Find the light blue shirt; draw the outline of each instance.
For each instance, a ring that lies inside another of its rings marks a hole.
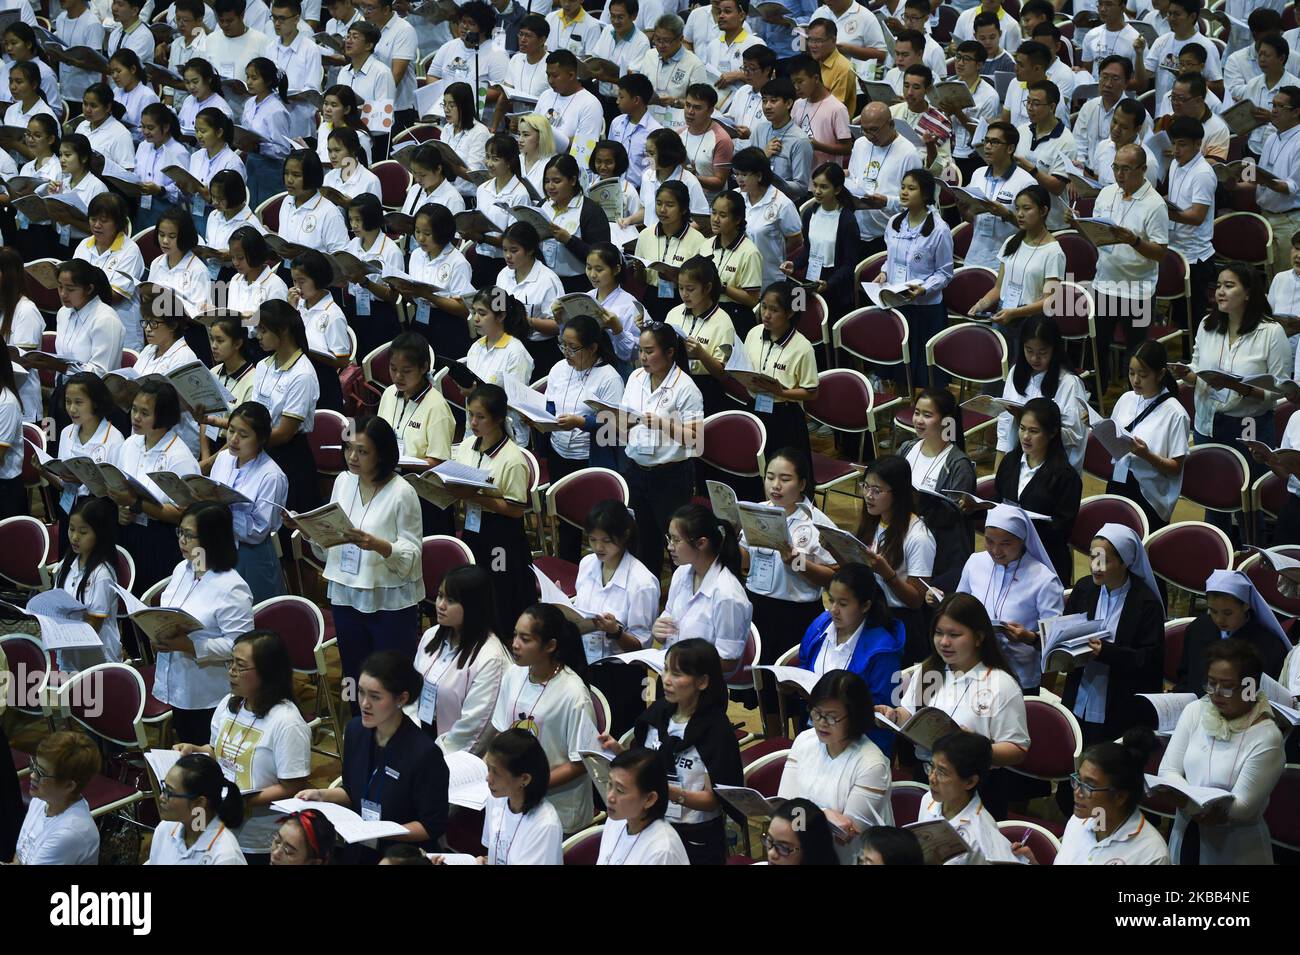
[[[933,226],[928,235],[924,234],[926,219],[918,226],[912,226],[906,213],[892,219],[885,229],[888,272],[885,279],[888,283],[905,282],[920,282],[925,291],[913,300],[913,305],[932,305],[941,302],[943,290],[953,277],[953,246],[950,228],[932,208],[929,219]]]
[[[1073,712],[1087,722],[1104,723],[1109,681],[1109,665],[1093,660],[1085,664]],[[1116,634],[1119,620],[1123,610],[1125,599],[1131,589],[1132,579],[1131,575],[1120,588],[1112,592],[1102,585],[1093,619],[1101,621],[1111,634]]]

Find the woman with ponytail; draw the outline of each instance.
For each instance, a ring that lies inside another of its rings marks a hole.
[[[549,783],[546,799],[558,813],[565,833],[569,835],[590,825],[594,812],[592,787],[577,751],[584,745],[583,730],[588,720],[594,726],[594,713],[586,680],[586,660],[577,630],[554,605],[534,603],[522,612],[516,621],[511,648],[516,666],[506,667],[492,720],[496,731],[525,730],[537,738],[546,754],[550,768]]]
[[[1123,496],[1137,504],[1147,516],[1150,530],[1154,531],[1168,524],[1180,494],[1191,429],[1190,419],[1180,400],[1178,384],[1168,366],[1164,343],[1149,339],[1137,348],[1129,360],[1128,377],[1131,388],[1120,397],[1110,415],[1115,424],[1133,435],[1132,450],[1114,461],[1113,475],[1107,484],[1106,493]],[[1290,538],[1283,536],[1279,541],[1300,540],[1300,536]]]
[[[1157,741],[1152,731],[1144,727],[1135,727],[1124,734],[1122,740],[1098,742],[1085,750],[1078,771],[1070,777],[1074,795],[1072,816],[1068,820],[1053,865],[1170,865],[1169,848],[1159,830],[1142,814],[1139,804],[1146,791],[1144,776],[1148,761],[1157,748]],[[1038,861],[1026,845],[1017,841],[1012,847],[1016,855],[1035,865]]]
[[[736,532],[727,522],[719,520],[710,509],[698,504],[687,504],[673,514],[668,531],[668,549],[676,568],[672,578],[664,611],[653,625],[652,634],[667,647],[687,637],[699,637],[716,648],[724,673],[732,673],[742,656],[751,627],[753,608],[741,582],[742,558]]]
[[[245,70],[246,85],[250,95],[244,105],[240,122],[242,128],[262,137],[256,148],[247,153],[248,184],[251,204],[255,209],[265,200],[284,190],[283,162],[290,149],[288,142],[290,119],[284,100],[287,94],[287,76],[279,71],[271,58],[260,56],[250,61]]]
[[[194,753],[180,757],[160,783],[159,806],[162,820],[154,830],[147,865],[247,865],[235,833],[244,820],[244,804],[238,786],[226,778],[216,759],[204,753]]]

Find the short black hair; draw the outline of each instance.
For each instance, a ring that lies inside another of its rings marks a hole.
[[[1032,40],[1027,40],[1022,43],[1016,52],[1017,56],[1024,55],[1029,62],[1045,69],[1051,65],[1052,53],[1045,44]]]
[[[203,549],[203,556],[207,569],[222,572],[234,569],[238,558],[236,540],[234,535],[232,514],[227,506],[209,501],[200,501],[186,508],[182,517],[193,517],[195,521],[197,541]]]
[[[493,737],[487,748],[487,753],[499,757],[504,763],[507,771],[513,776],[528,774],[530,778],[524,789],[524,813],[528,812],[543,802],[549,789],[550,764],[546,752],[533,734],[522,728],[511,728]]]
[[[1184,139],[1199,142],[1203,141],[1204,135],[1204,127],[1200,121],[1192,117],[1178,116],[1173,119],[1168,128],[1170,140]]]
[[[863,836],[863,850],[872,850],[880,856],[884,864],[889,866],[906,865],[924,865],[924,856],[918,839],[912,832],[904,828],[884,826],[875,826],[867,829]]]
[[[159,376],[146,376],[141,381],[137,396],[148,396],[154,399],[154,428],[165,431],[176,427],[180,420],[181,408],[179,397],[174,385],[168,380]]]
[[[764,84],[760,92],[763,97],[772,97],[793,102],[797,97],[793,84],[788,77],[778,76]]]
[[[269,410],[262,403],[255,401],[244,401],[235,407],[230,413],[229,418],[239,417],[244,420],[253,431],[260,445],[264,448],[269,441],[272,429]]]
[[[1120,65],[1124,73],[1126,80],[1131,78],[1133,71],[1133,65],[1131,61],[1128,57],[1116,54],[1105,57],[1101,62],[1098,68],[1098,72],[1112,65],[1116,64]]]
[[[651,822],[664,818],[669,808],[669,798],[668,779],[664,765],[656,752],[638,747],[623,751],[610,762],[610,770],[619,769],[628,771],[633,777],[638,790],[644,793],[654,792],[659,796],[656,801],[646,812],[646,821]]]
[[[318,289],[327,290],[333,281],[333,269],[329,262],[321,252],[313,248],[308,248],[292,261],[290,268],[302,271]]]
[[[324,169],[319,157],[315,150],[305,148],[292,150],[284,160],[285,165],[292,160],[300,162],[304,189],[319,190],[324,181]]]
[[[992,745],[988,737],[962,729],[948,734],[935,741],[932,754],[942,754],[947,758],[960,778],[965,779],[976,777],[982,782],[987,778],[992,766]]]
[[[828,700],[839,702],[846,710],[848,725],[847,730],[853,740],[859,739],[873,728],[873,702],[870,690],[861,676],[846,670],[830,670],[818,680],[810,694],[809,703],[810,708],[815,707]]]
[[[695,83],[689,85],[685,92],[685,97],[697,100],[706,103],[712,109],[717,106],[718,98],[718,91],[712,86],[705,83]]]
[[[572,51],[565,49],[556,49],[547,54],[545,61],[547,65],[555,65],[576,72],[577,70],[577,59],[575,55]]]
[[[617,86],[630,96],[639,99],[648,104],[654,97],[654,88],[650,79],[643,74],[634,72],[625,74],[618,79]]]
[[[527,30],[540,38],[545,39],[549,37],[550,27],[544,16],[533,13],[528,13],[519,21],[518,30]]]
[[[236,170],[228,169],[214,174],[209,184],[210,194],[219,189],[226,204],[233,206],[237,210],[242,208],[248,201],[248,193],[244,179]]]
[[[987,61],[988,53],[984,46],[977,41],[973,40],[969,40],[958,43],[957,50],[958,53],[972,57],[979,63],[983,63]]]
[[[370,439],[375,448],[379,461],[376,482],[383,483],[395,472],[400,456],[396,436],[390,423],[377,415],[362,417],[356,421],[355,434],[363,434]]]

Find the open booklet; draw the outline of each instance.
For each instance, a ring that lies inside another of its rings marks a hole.
[[[244,495],[222,483],[200,474],[182,476],[172,472],[160,471],[148,473],[150,478],[180,508],[186,508],[195,503],[210,502],[227,506],[253,503]]]
[[[910,304],[912,298],[904,293],[912,289],[912,284],[907,282],[888,283],[870,282],[862,282],[862,290],[876,306],[882,308],[894,308]]]
[[[1162,736],[1171,736],[1184,709],[1199,698],[1196,693],[1138,693],[1137,697],[1147,700],[1154,709],[1157,720],[1156,734]]]
[[[466,750],[462,750],[444,755],[449,774],[448,800],[450,804],[477,810],[483,810],[491,793],[487,783],[487,766],[482,758]]]
[[[403,824],[385,820],[366,821],[350,808],[334,803],[322,801],[309,801],[298,798],[290,798],[272,802],[270,808],[283,813],[291,813],[311,809],[317,809],[334,825],[337,835],[349,844],[405,835],[408,830]]]
[[[115,584],[114,589],[121,599],[128,616],[145,635],[155,644],[165,643],[179,636],[187,636],[204,630],[203,624],[186,611],[177,608],[149,607],[124,588]]]
[[[1105,418],[1093,426],[1092,433],[1111,457],[1116,461],[1133,451],[1133,435],[1112,418]]]
[[[968,492],[951,489],[944,489],[941,493],[971,511],[990,510],[997,506],[997,502],[981,498]],[[1037,512],[1025,511],[1026,516],[1031,520],[1038,521],[1049,521],[1051,517]]]
[[[42,643],[49,650],[67,650],[83,648],[102,648],[103,644],[94,628],[84,621],[86,606],[60,587],[31,596],[25,608],[0,599],[0,606],[22,616],[35,617],[40,629]]]
[[[875,713],[875,719],[878,724],[899,734],[925,750],[931,750],[936,741],[946,735],[960,729],[957,723],[945,712],[934,707],[924,706],[918,710],[901,726],[893,722],[880,713]]]
[[[1082,665],[1092,656],[1089,641],[1095,639],[1113,643],[1115,638],[1102,621],[1088,619],[1087,613],[1075,613],[1041,620],[1039,626],[1042,643],[1042,672],[1068,672]]]
[[[1116,230],[1123,228],[1120,224],[1104,217],[1077,217],[1072,220],[1072,224],[1090,243],[1099,248],[1105,246],[1121,244],[1123,240],[1119,237]]]
[[[738,502],[737,507],[741,527],[746,539],[746,545],[750,548],[765,548],[779,551],[792,546],[786,515],[782,508],[760,503]]]
[[[484,496],[503,497],[502,491],[493,484],[488,471],[453,461],[445,461],[435,467],[418,474],[405,474],[404,479],[408,481],[419,496],[443,510],[455,503],[456,497],[447,490],[447,485],[472,488]]]
[[[328,548],[346,543],[348,532],[354,530],[352,523],[338,502],[332,502],[311,511],[299,514],[277,504],[273,505],[293,519],[304,537],[321,547]]]
[[[601,745],[599,729],[585,710],[579,715],[579,741],[577,751],[592,783],[603,796],[609,786],[610,765],[616,754]]]
[[[1265,550],[1248,544],[1247,550],[1259,554],[1261,558],[1271,569],[1290,582],[1300,584],[1300,561],[1277,552],[1276,549]]]
[[[538,583],[541,602],[551,604],[559,608],[564,615],[575,624],[584,619],[592,619],[599,615],[602,611],[579,609],[557,584],[553,582],[534,564],[531,569]]]
[[[1169,791],[1183,794],[1188,800],[1185,810],[1190,814],[1199,814],[1224,802],[1230,802],[1236,798],[1230,791],[1215,787],[1201,786],[1194,786],[1180,778],[1160,775],[1144,774],[1145,783],[1150,791]]]
[[[820,678],[818,674],[813,671],[793,666],[771,665],[754,665],[752,669],[770,672],[779,684],[796,686],[804,698],[809,696]]]
[[[666,654],[666,649],[647,648],[608,656],[594,662],[598,664],[613,662],[632,664],[641,664],[660,674],[664,673]]]
[[[769,799],[756,790],[745,786],[733,786],[714,784],[713,791],[716,796],[736,810],[739,814],[747,818],[770,818],[788,800],[777,797]]]
[[[509,407],[517,412],[533,427],[540,432],[547,433],[557,430],[559,425],[557,416],[547,409],[545,396],[516,378],[507,378],[505,387]]]
[[[1289,471],[1295,472],[1300,469],[1300,449],[1282,448],[1271,448],[1265,443],[1254,440],[1243,440],[1242,445],[1252,456],[1257,453],[1265,457],[1276,456],[1280,465]]]
[[[718,481],[706,480],[706,486],[711,506],[716,517],[728,523],[734,528],[738,528],[741,523],[738,507],[738,498],[733,488]]]
[[[752,394],[756,395],[773,392],[778,392],[784,389],[784,385],[774,377],[755,370],[744,347],[733,348],[724,367],[728,374],[737,381]]]
[[[945,818],[911,823],[903,827],[916,837],[920,845],[925,865],[942,865],[951,859],[970,851],[969,847],[956,830]]]
[[[1023,403],[1011,399],[986,395],[977,395],[960,403],[960,408],[995,419],[1006,411],[1016,416],[1025,408]]]
[[[85,485],[92,496],[99,497],[108,497],[110,493],[128,493],[138,496],[143,500],[155,504],[160,503],[154,493],[133,476],[125,473],[114,465],[106,463],[98,463],[87,457],[81,456],[67,459],[63,463],[81,484]]]
[[[818,530],[821,544],[833,555],[839,564],[857,563],[868,564],[867,556],[870,552],[870,548],[851,533],[842,529],[819,525]]]

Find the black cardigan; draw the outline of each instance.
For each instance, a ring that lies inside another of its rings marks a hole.
[[[1023,450],[1018,445],[1006,454],[996,472],[993,501],[1017,504],[1025,510],[1047,515],[1050,521],[1035,521],[1035,527],[1062,583],[1073,579],[1073,564],[1069,540],[1082,497],[1082,480],[1063,453],[1048,458],[1025,486],[1023,495],[1017,491]]]
[[[1114,643],[1104,642],[1098,661],[1109,666],[1110,671],[1103,725],[1106,739],[1116,738],[1137,721],[1138,705],[1133,694],[1162,692],[1163,684],[1164,641],[1164,612],[1158,596],[1141,579],[1130,577],[1131,585],[1119,617]],[[1094,620],[1101,587],[1088,576],[1077,581],[1065,606],[1065,614],[1085,613]],[[1084,669],[1080,666],[1069,674],[1062,697],[1063,704],[1073,712]]]
[[[694,746],[703,760],[713,785],[743,785],[743,771],[737,739],[724,707],[715,707],[697,711],[688,722],[681,741],[669,735],[669,722],[676,708],[674,703],[661,699],[652,704],[637,718],[634,727],[635,745],[644,747],[650,727],[657,729],[660,743],[658,751],[665,773],[671,777],[675,774],[675,757],[677,752]],[[743,817],[735,813],[726,802],[721,802],[723,809],[743,824]]]
[[[599,205],[588,197],[582,196],[578,227],[564,247],[583,264],[592,246],[598,243],[611,241],[610,224],[606,215]]]
[[[1209,670],[1204,657],[1209,647],[1221,639],[1221,632],[1206,613],[1202,613],[1185,630],[1183,651],[1178,670],[1176,691],[1203,694]],[[1244,640],[1254,646],[1264,662],[1264,672],[1275,679],[1279,677],[1287,651],[1275,632],[1252,618],[1230,636]]]
[[[354,717],[345,728],[342,784],[350,799],[350,807],[360,815],[363,798],[381,802],[381,819],[404,824],[417,821],[424,824],[429,840],[418,845],[426,851],[435,850],[445,831],[448,814],[449,773],[441,750],[433,740],[411,720],[403,718],[397,731],[381,751],[374,746],[375,731],[362,726],[360,717]],[[344,860],[352,864],[375,864],[393,842],[381,839],[376,850],[359,843],[345,847]]]
[[[840,205],[835,244],[835,265],[828,271],[824,270],[820,279],[828,284],[825,296],[833,321],[852,309],[855,296],[854,272],[857,264],[863,257],[861,235],[854,211],[845,205]],[[801,218],[804,241],[793,260],[796,274],[803,274],[807,267],[810,250],[809,233],[811,218],[817,207],[814,203],[802,211]]]

